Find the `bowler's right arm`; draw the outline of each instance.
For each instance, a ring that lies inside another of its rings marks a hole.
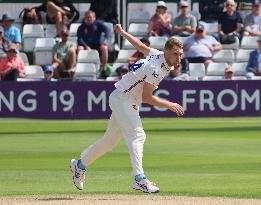
[[[139,50],[146,56],[148,56],[150,52],[150,50],[151,48],[142,43],[139,39],[133,36],[124,30],[122,29],[121,24],[116,24],[114,28],[116,33],[120,34],[122,36],[128,40],[133,46]]]

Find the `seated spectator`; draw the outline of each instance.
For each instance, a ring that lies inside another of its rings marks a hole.
[[[21,34],[20,29],[14,26],[13,27],[14,18],[12,17],[8,14],[3,14],[2,17],[2,26],[4,29],[4,36],[5,38],[10,40],[15,48],[18,48],[19,50],[21,43]]]
[[[41,14],[39,11],[37,14],[34,8],[25,8],[20,12],[19,17],[20,18],[22,18],[23,24],[23,25],[28,24],[42,24],[42,19]]]
[[[17,80],[18,77],[24,77],[25,75],[25,66],[23,61],[18,54],[19,52],[15,46],[13,46],[7,50],[7,56],[1,59],[0,60],[0,79],[3,80]]]
[[[78,27],[77,34],[78,50],[87,50],[94,49],[98,50],[101,55],[101,68],[103,69],[105,68],[108,61],[108,47],[107,42],[110,36],[110,32],[108,28],[103,22],[104,21],[96,20],[95,13],[90,10],[85,13],[85,19],[79,28]]]
[[[225,69],[224,78],[224,79],[229,80],[233,80],[234,73],[231,66],[230,65]]]
[[[186,73],[188,69],[188,63],[186,59],[184,57],[181,61],[180,65],[178,67],[174,67],[174,69],[170,70],[170,71],[169,75],[163,80],[167,80],[184,81],[189,80],[189,75]]]
[[[77,51],[77,47],[73,42],[69,41],[70,37],[70,33],[69,30],[63,30],[61,34],[61,42],[59,42],[54,46],[53,51],[53,61],[52,65],[55,70],[54,74],[56,78],[60,78],[59,77],[62,73],[70,71],[75,67],[77,55],[76,56]]]
[[[141,59],[145,59],[146,57],[141,51],[137,50],[136,52],[132,54],[128,60],[129,65],[131,65]],[[150,42],[147,38],[143,38],[139,40],[141,41],[141,42],[147,46],[150,47]]]
[[[261,36],[260,36],[257,41],[258,47],[259,48],[251,52],[249,58],[248,63],[246,69],[247,73],[246,76],[249,80],[250,79],[254,76],[260,76],[261,74]]]
[[[158,1],[156,9],[156,13],[152,16],[149,22],[149,36],[167,36],[167,37],[171,36],[171,27],[172,29],[171,22],[171,15],[167,13],[166,14],[167,7],[165,2],[163,1]]]
[[[189,63],[204,63],[206,68],[211,61],[212,63],[212,52],[218,51],[222,49],[221,45],[215,38],[211,36],[207,36],[206,33],[204,26],[200,23],[196,28],[196,34],[192,36],[187,39],[184,43],[184,45],[185,57],[188,59]]]
[[[244,35],[247,36],[257,36],[261,35],[261,23],[260,6],[260,2],[259,0],[255,0],[252,5],[252,13],[247,15],[244,21],[244,26],[245,30]]]
[[[224,8],[224,4],[225,0],[200,0],[199,3],[199,11],[201,15],[201,20],[209,23],[217,21],[219,16],[222,14]]]
[[[235,4],[234,0],[227,0],[226,3],[226,12],[223,12],[220,16],[218,20],[218,32],[219,36],[217,36],[217,40],[218,38],[222,44],[226,44],[233,43],[236,41],[236,36],[240,41],[241,39],[241,33],[242,23],[242,19],[239,12],[237,12],[235,8]]]
[[[53,79],[54,72],[54,68],[50,65],[46,65],[43,67],[44,77],[39,80],[44,81],[57,81],[54,77]]]
[[[91,9],[94,13],[95,12],[96,17],[98,20],[102,20],[106,22],[110,22],[115,25],[116,24],[118,23],[117,5],[117,0],[91,0],[90,11]]]
[[[36,13],[43,12],[47,13],[47,23],[54,24],[56,24],[57,36],[61,36],[61,31],[71,23],[76,21],[79,17],[79,13],[78,11],[73,4],[71,0],[48,0],[38,7],[34,7],[32,11],[36,16]]]
[[[5,57],[6,55],[6,51],[7,53],[8,48],[10,48],[12,43],[11,42],[10,40],[4,37],[4,30],[2,26],[0,26],[0,58]]]
[[[189,9],[189,5],[187,1],[181,1],[180,8],[181,6],[181,14],[174,19],[173,24],[173,33],[174,35],[185,36],[189,36],[195,32],[195,27],[196,29],[197,22],[196,18],[192,15],[190,13]]]

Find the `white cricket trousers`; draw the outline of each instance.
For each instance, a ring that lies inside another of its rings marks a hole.
[[[138,109],[134,108],[128,95],[116,89],[111,93],[109,99],[109,103],[112,113],[108,125],[107,129],[103,137],[83,151],[81,155],[81,159],[84,164],[88,167],[91,163],[104,154],[112,150],[116,147],[122,135],[123,135],[128,147],[134,176],[145,173],[142,166],[143,151],[143,147],[146,137],[140,118]]]

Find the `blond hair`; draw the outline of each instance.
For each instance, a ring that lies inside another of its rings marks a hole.
[[[177,47],[181,49],[183,48],[183,45],[181,41],[174,37],[170,37],[165,44],[164,49],[170,50],[175,48]]]

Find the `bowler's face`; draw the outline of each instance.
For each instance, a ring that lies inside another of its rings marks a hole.
[[[181,61],[181,60],[183,53],[183,49],[181,48],[176,48],[178,47],[174,48],[170,50],[165,49],[164,52],[164,56],[166,61],[169,66],[171,66],[178,67]]]

